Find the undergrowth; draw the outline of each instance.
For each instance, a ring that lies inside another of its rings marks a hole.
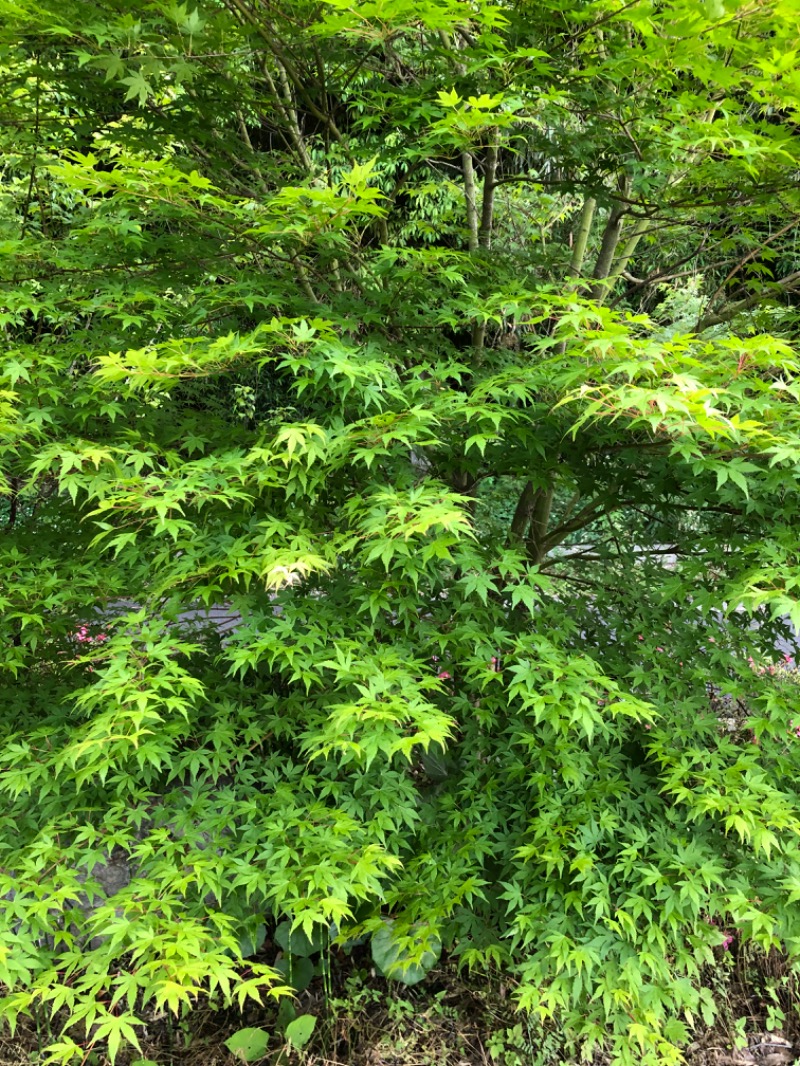
[[[412,988],[381,978],[364,951],[353,956],[336,960],[326,978],[316,977],[307,988],[290,1000],[293,1012],[313,1015],[317,1022],[311,1040],[302,1048],[293,1047],[283,1034],[286,1023],[285,1006],[247,1004],[243,1010],[220,1009],[208,999],[182,1018],[167,1012],[152,1012],[141,1036],[142,1052],[122,1051],[116,1066],[230,1066],[243,1061],[263,1062],[271,1066],[580,1066],[587,1062],[569,1035],[551,1024],[541,1025],[513,1005],[513,982],[497,973],[477,979],[448,962],[433,970],[424,982]],[[711,1027],[699,1020],[686,1053],[687,1066],[717,1066],[744,1061],[736,1057],[753,1048],[757,1062],[784,1060],[758,1058],[758,1048],[800,1049],[800,975],[779,951],[765,953],[734,938],[703,973],[703,983],[712,991],[720,1011]],[[0,1039],[0,1066],[47,1063],[44,1047],[53,1034],[48,1026],[30,1021],[23,1023],[14,1039]],[[231,1052],[225,1044],[239,1032],[253,1028],[268,1035],[267,1051],[248,1060]],[[85,1054],[85,1066],[109,1066],[109,1059],[96,1049]],[[595,1066],[605,1066],[609,1059],[597,1051],[587,1060]]]

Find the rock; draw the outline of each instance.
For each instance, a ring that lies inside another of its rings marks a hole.
[[[748,1048],[756,1058],[759,1066],[788,1066],[795,1061],[796,1057],[792,1043],[780,1034],[774,1033],[761,1034],[756,1043],[752,1041]]]
[[[126,856],[114,854],[107,863],[96,864],[91,871],[91,876],[101,884],[107,896],[112,896],[131,883],[131,871]]]

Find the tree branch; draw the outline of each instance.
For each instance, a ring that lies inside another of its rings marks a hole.
[[[788,223],[766,239],[756,248],[752,250],[734,266],[710,298],[706,307],[711,307],[722,293],[725,287],[732,278],[750,261],[754,258],[769,244],[796,226],[799,220],[795,217]]]
[[[528,553],[533,563],[537,566],[547,553],[547,539],[546,535],[551,513],[554,494],[554,486],[552,482],[547,488],[537,490],[535,499],[533,504],[530,531],[526,545]]]
[[[625,271],[642,237],[647,230],[648,221],[644,219],[639,219],[635,223],[623,246],[620,256],[613,262],[612,267],[603,283],[602,292],[596,299],[601,301],[605,299],[614,284]]]
[[[766,291],[741,300],[729,305],[718,313],[704,316],[696,323],[693,332],[700,333],[712,326],[729,322],[739,314],[754,307],[769,301],[773,293]],[[782,293],[793,291],[800,283],[800,270],[793,272],[782,279],[772,284],[770,288],[777,289]]]
[[[525,485],[516,506],[509,531],[509,539],[517,542],[523,538],[531,518],[535,494],[532,483],[529,479]]]
[[[484,171],[484,181],[480,227],[478,237],[480,247],[488,250],[491,246],[494,208],[495,181],[498,158],[499,140],[499,130],[494,130],[486,153]]]
[[[476,253],[479,249],[479,227],[477,205],[477,198],[473,158],[469,150],[464,150],[461,154],[462,169],[464,184],[468,230],[468,245],[470,253]]]
[[[619,204],[614,204],[610,211],[602,237],[601,246],[592,276],[596,283],[591,287],[589,294],[592,299],[599,301],[604,297],[606,287],[604,283],[609,274],[621,235],[623,220],[627,210]]]

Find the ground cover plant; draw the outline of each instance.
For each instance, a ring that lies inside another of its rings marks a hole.
[[[0,186],[0,421],[2,701],[0,762],[0,1016],[7,1027],[47,1018],[49,1062],[136,1047],[147,1012],[266,1000],[325,973],[330,952],[369,948],[375,968],[401,983],[421,982],[442,955],[470,971],[508,973],[527,1018],[563,1028],[589,1056],[600,1048],[617,1063],[676,1061],[699,1020],[711,1023],[718,1003],[698,977],[732,941],[797,954],[800,944],[800,716],[788,630],[800,621],[797,535],[800,428],[797,348],[798,76],[795,0],[618,0],[469,3],[464,0],[205,0],[201,3],[0,0],[2,182]]]

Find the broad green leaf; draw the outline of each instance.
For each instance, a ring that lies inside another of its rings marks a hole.
[[[243,1062],[248,1063],[261,1061],[266,1055],[269,1043],[269,1034],[262,1029],[254,1028],[243,1028],[224,1041],[225,1045],[234,1057]]]
[[[305,1046],[310,1040],[316,1026],[317,1018],[313,1015],[305,1014],[297,1017],[286,1026],[285,1032],[285,1036],[288,1042],[294,1047],[299,1049]]]

